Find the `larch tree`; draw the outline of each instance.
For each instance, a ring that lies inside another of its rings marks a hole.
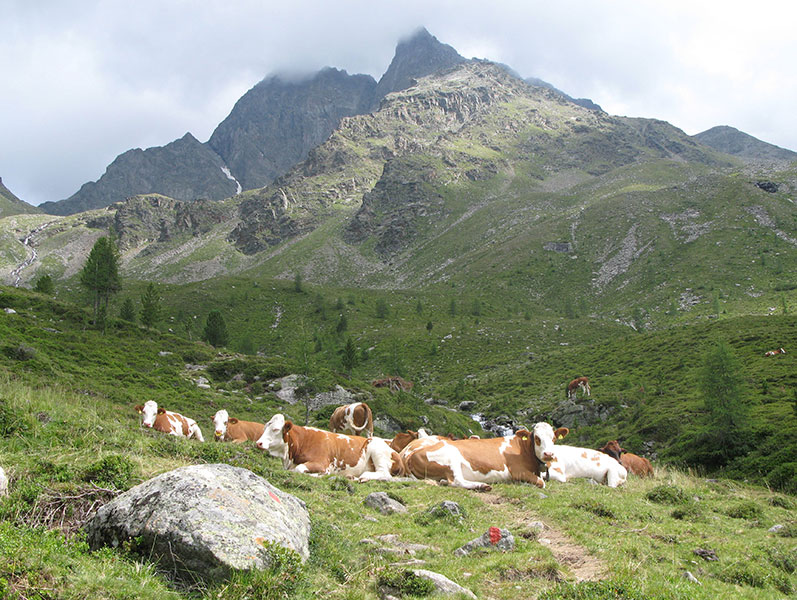
[[[111,238],[105,236],[98,239],[93,246],[80,274],[80,284],[88,290],[92,300],[94,320],[96,324],[99,315],[107,313],[110,297],[121,289],[121,283],[119,275],[118,252],[115,244]]]

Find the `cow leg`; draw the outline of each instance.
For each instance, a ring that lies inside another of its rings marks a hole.
[[[610,467],[606,475],[606,485],[613,488],[617,487],[622,484],[626,482],[627,473],[626,469],[620,465],[618,465],[618,468]]]
[[[314,475],[325,474],[327,470],[329,465],[325,465],[321,463],[315,462],[306,462],[295,466],[294,471]]]

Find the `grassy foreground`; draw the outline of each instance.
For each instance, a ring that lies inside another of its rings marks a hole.
[[[483,494],[416,481],[357,484],[338,477],[318,478],[283,471],[279,463],[253,447],[188,441],[139,430],[136,416],[85,394],[55,388],[35,389],[4,376],[0,383],[4,419],[0,455],[11,477],[11,495],[0,503],[0,590],[10,598],[207,598],[294,597],[375,598],[378,580],[402,581],[408,590],[420,591],[403,573],[407,559],[424,560],[423,568],[441,573],[484,598],[515,598],[519,591],[531,598],[784,598],[797,590],[797,524],[794,498],[744,483],[700,478],[672,469],[659,469],[655,480],[631,479],[624,488],[613,490],[580,480],[565,484],[550,483],[544,491],[522,484],[502,484]],[[306,502],[313,521],[312,556],[289,586],[259,576],[185,589],[172,586],[147,560],[123,550],[89,552],[80,527],[93,510],[120,490],[177,466],[207,462],[223,462],[250,469]],[[463,558],[452,552],[492,527],[508,529],[517,540],[514,550],[507,552],[480,551]],[[407,505],[408,515],[383,515],[361,504],[367,494],[382,490]],[[389,544],[362,542],[385,534],[397,535],[400,542],[427,545],[413,555],[381,553],[375,549]],[[427,512],[445,499],[461,504],[465,517],[433,516]],[[682,575],[690,571],[701,583],[688,582]],[[768,530],[776,524],[785,526],[775,533]]]

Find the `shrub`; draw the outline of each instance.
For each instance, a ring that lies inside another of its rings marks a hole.
[[[733,518],[748,519],[759,519],[763,517],[763,511],[761,507],[757,502],[751,501],[746,501],[730,508],[726,512],[727,515]]]
[[[793,587],[788,577],[780,573],[772,571],[759,564],[748,561],[740,561],[731,564],[723,568],[717,575],[720,580],[737,585],[743,585],[756,588],[764,588],[770,586],[774,587],[784,594],[791,594],[793,591]]]
[[[672,517],[679,520],[685,520],[696,521],[703,518],[703,510],[696,504],[690,503],[675,509],[671,513]]]
[[[36,349],[29,346],[23,343],[16,346],[9,346],[5,348],[5,353],[9,358],[20,361],[27,361],[35,358],[37,353]]]
[[[787,497],[783,496],[773,496],[768,499],[769,504],[774,507],[784,508],[790,510],[794,509],[794,502]]]
[[[605,580],[603,581],[587,581],[575,584],[563,582],[558,584],[552,589],[546,591],[538,596],[538,600],[652,600],[656,597],[642,592],[635,582],[621,580],[617,581]]]
[[[577,503],[571,504],[572,507],[590,512],[598,516],[610,518],[615,518],[616,516],[612,510],[599,501],[593,499],[589,499]]]
[[[255,570],[235,571],[228,581],[224,582],[218,591],[210,597],[223,597],[227,600],[241,600],[255,598],[262,600],[281,600],[295,597],[305,583],[305,575],[300,556],[294,551],[283,547],[273,542],[265,542],[263,551],[267,556],[269,567],[263,570]]]
[[[430,580],[419,576],[409,570],[393,567],[388,567],[380,573],[377,579],[377,584],[380,588],[384,587],[389,589],[399,596],[405,595],[418,597],[427,596],[433,593],[435,589],[434,583]]]
[[[84,474],[84,480],[105,487],[113,487],[120,490],[124,490],[130,487],[135,467],[132,461],[126,457],[121,455],[109,455],[95,462],[87,468]]]
[[[676,486],[664,485],[659,485],[646,493],[646,498],[651,501],[661,504],[685,504],[689,502],[689,499],[683,490]]]

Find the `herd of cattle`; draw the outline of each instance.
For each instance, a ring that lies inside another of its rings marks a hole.
[[[623,484],[629,472],[639,476],[653,476],[653,468],[647,459],[624,451],[617,441],[610,441],[599,451],[556,443],[568,434],[568,428],[554,429],[549,423],[539,422],[530,430],[523,428],[506,437],[455,439],[449,436],[430,435],[423,430],[398,433],[392,440],[373,437],[373,414],[366,403],[359,402],[336,408],[331,418],[329,431],[296,425],[278,413],[265,424],[240,420],[229,416],[227,410],[219,410],[213,418],[215,440],[239,443],[252,440],[257,447],[282,460],[285,469],[317,475],[337,473],[364,481],[406,476],[439,481],[467,489],[490,490],[492,483],[510,481],[527,482],[544,489],[546,478],[564,482],[573,478],[588,478],[613,488]],[[151,400],[134,408],[142,415],[142,425],[164,433],[204,441],[200,427],[195,420],[167,410]]]

